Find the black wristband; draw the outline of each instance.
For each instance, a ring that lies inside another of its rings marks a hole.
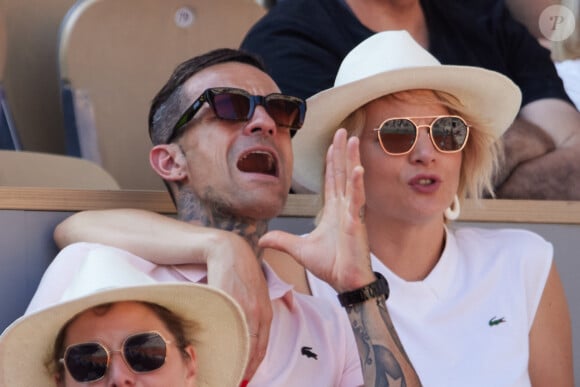
[[[347,307],[364,302],[371,299],[384,295],[386,300],[389,295],[389,286],[387,281],[382,274],[375,272],[377,280],[365,286],[355,290],[338,294],[338,300],[343,307]]]

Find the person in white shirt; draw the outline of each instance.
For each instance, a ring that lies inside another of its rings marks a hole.
[[[404,31],[388,31],[373,35],[350,52],[342,63],[333,88],[325,90],[308,99],[309,112],[303,128],[293,139],[295,158],[293,180],[295,189],[324,192],[325,206],[316,232],[325,227],[328,203],[328,180],[322,181],[325,165],[324,151],[331,145],[328,158],[334,157],[335,176],[348,176],[348,150],[359,143],[360,162],[364,172],[364,217],[372,259],[372,268],[387,278],[391,292],[386,304],[404,347],[422,382],[429,386],[573,386],[570,316],[562,285],[556,269],[552,245],[536,234],[523,230],[487,230],[475,228],[454,228],[451,221],[459,216],[461,202],[467,197],[476,199],[492,188],[491,178],[501,150],[498,140],[514,119],[520,106],[521,94],[517,86],[501,74],[475,67],[442,65]],[[311,234],[300,237],[274,231],[261,238],[261,246],[284,250],[309,269],[308,284],[314,295],[336,301],[335,291],[323,282],[336,273],[319,270],[312,273],[313,261],[327,267],[324,257],[333,257],[326,251],[341,248],[327,244],[305,251],[303,242],[317,237]],[[338,213],[349,213],[347,207],[333,210]]]

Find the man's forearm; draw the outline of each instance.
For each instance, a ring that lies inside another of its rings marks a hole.
[[[530,160],[534,159],[554,150],[555,144],[547,133],[539,127],[520,117],[518,117],[503,135],[502,140],[504,148],[504,159],[500,169],[494,179],[494,184],[499,187],[510,175],[517,166]]]
[[[512,199],[545,200],[580,200],[580,152],[573,148],[564,148],[556,150],[538,158],[519,165],[502,185],[496,189],[496,193],[499,198]]]

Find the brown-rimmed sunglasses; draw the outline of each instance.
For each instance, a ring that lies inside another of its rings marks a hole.
[[[452,115],[441,115],[441,116],[407,117],[390,118],[381,123],[381,125],[376,130],[380,144],[385,153],[392,155],[404,155],[410,153],[417,143],[419,127],[427,127],[429,130],[429,136],[434,146],[439,152],[446,153],[453,153],[460,152],[466,145],[469,135],[469,126],[461,117]],[[414,120],[431,119],[431,124],[417,124]]]

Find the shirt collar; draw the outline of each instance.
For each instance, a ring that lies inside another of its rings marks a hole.
[[[266,279],[269,291],[270,299],[272,301],[280,298],[290,309],[294,306],[293,286],[281,280],[270,266],[266,262],[262,262],[262,269]],[[207,269],[206,265],[200,265],[188,264],[186,265],[176,265],[172,266],[172,269],[179,274],[182,279],[194,283],[207,283]]]
[[[292,309],[294,304],[293,290],[293,286],[281,280],[270,266],[266,262],[262,262],[262,266],[264,274],[266,278],[270,295],[270,298],[272,301],[279,298],[282,299],[289,309]]]

